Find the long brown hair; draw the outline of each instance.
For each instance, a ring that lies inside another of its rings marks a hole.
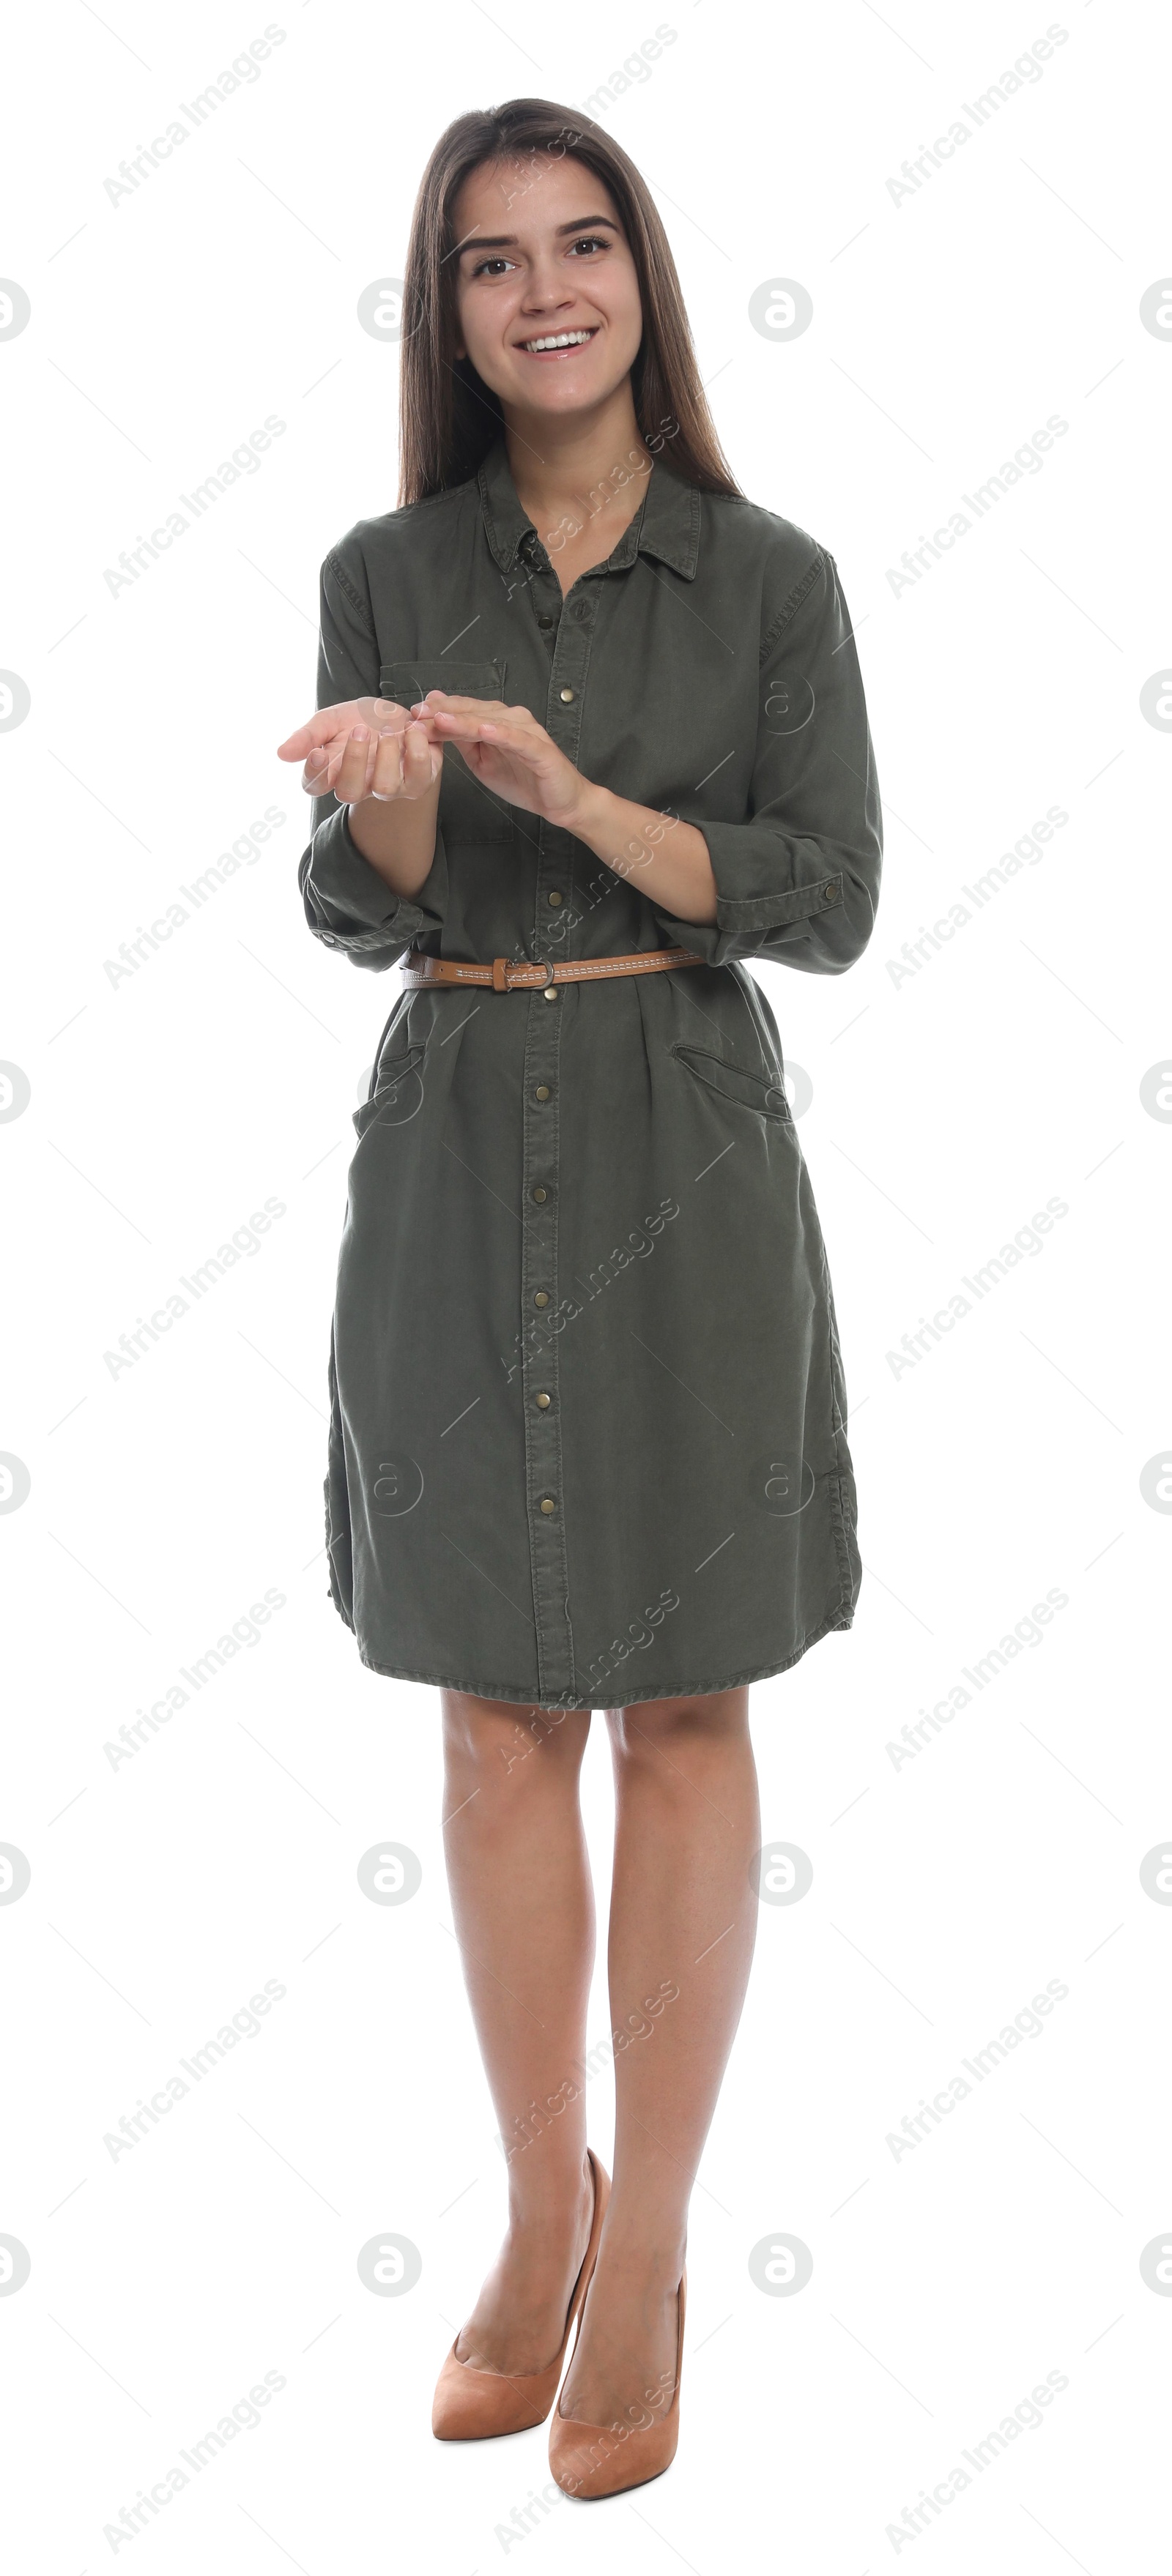
[[[406,263],[400,391],[400,507],[470,479],[503,429],[502,405],[468,359],[457,360],[454,204],[460,185],[481,164],[539,152],[576,158],[604,182],[615,202],[636,270],[643,317],[643,337],[630,374],[639,432],[680,479],[712,492],[742,497],[722,452],[703,389],[674,259],[649,189],[627,153],[594,121],[546,100],[523,98],[486,111],[470,111],[454,120],[437,141],[424,173],[415,205]]]

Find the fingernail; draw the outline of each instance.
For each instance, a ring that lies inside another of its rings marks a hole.
[[[351,738],[360,742],[365,742],[368,738],[368,729],[361,725],[355,725],[351,731]]]

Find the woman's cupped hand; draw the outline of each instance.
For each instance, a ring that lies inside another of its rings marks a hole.
[[[451,742],[474,775],[492,794],[571,831],[588,783],[526,708],[433,690],[410,709],[369,697],[321,709],[277,747],[280,759],[303,762],[302,787],[312,797],[332,793],[339,802],[415,800],[430,793],[441,775],[444,743]]]

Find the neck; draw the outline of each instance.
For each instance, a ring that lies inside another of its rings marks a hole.
[[[601,405],[563,419],[506,409],[505,436],[508,461],[521,505],[537,528],[557,526],[565,514],[586,512],[619,534],[639,507],[653,460],[639,431],[628,379]]]

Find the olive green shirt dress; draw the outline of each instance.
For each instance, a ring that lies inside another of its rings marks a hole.
[[[361,968],[393,969],[411,945],[454,960],[581,960],[680,944],[703,965],[557,989],[401,988],[383,1031],[351,1161],[331,1339],[326,1525],[332,1598],[374,1672],[543,1708],[607,1707],[728,1688],[783,1671],[828,1631],[850,1627],[861,1579],[843,1368],[823,1234],[785,1089],[776,1019],[745,961],[761,957],[807,974],[843,974],[872,935],[881,869],[881,812],[859,664],[834,557],[802,528],[744,499],[704,494],[655,462],[636,515],[610,554],[561,594],[550,554],[521,507],[501,439],[469,482],[351,528],[322,566],[318,706],[374,694],[409,705],[434,687],[527,707],[588,779],[702,831],[719,891],[715,925],[683,922],[575,838],[485,790],[451,744],[445,750],[434,864],[416,896],[400,900],[355,848],[345,807],[321,797],[298,877],[311,932]]]

